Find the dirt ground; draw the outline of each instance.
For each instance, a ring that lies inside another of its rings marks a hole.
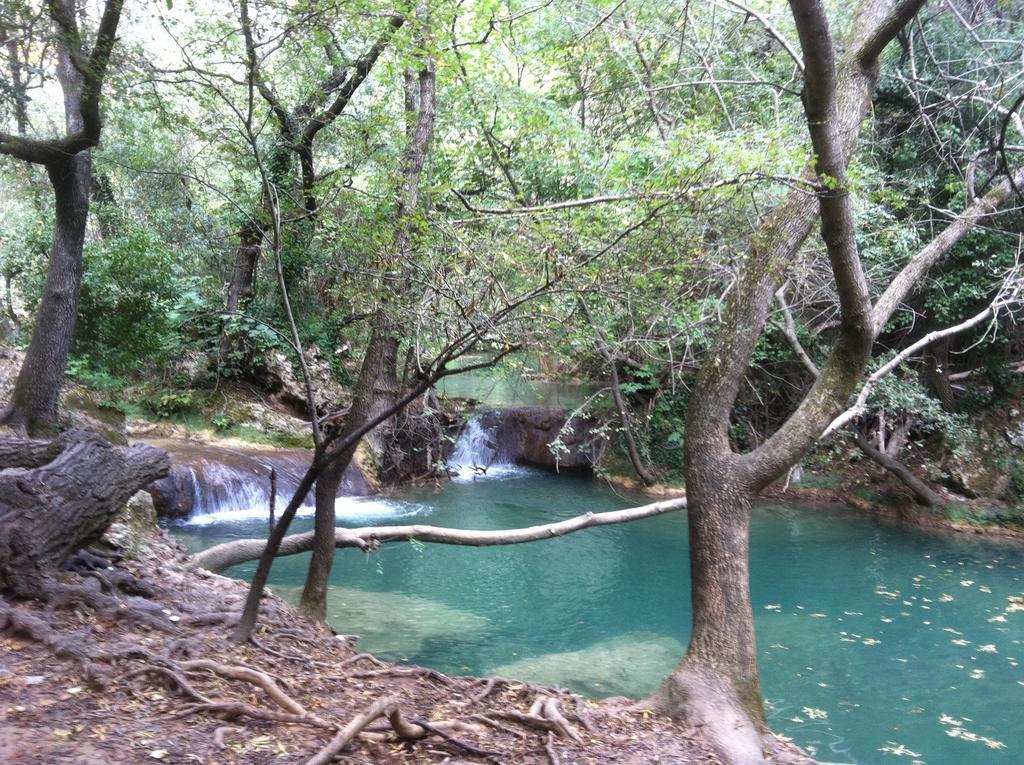
[[[245,583],[188,569],[186,554],[165,537],[149,547],[159,560],[118,564],[153,589],[151,598],[120,596],[119,611],[102,613],[72,602],[61,605],[0,601],[0,706],[0,764],[23,765],[154,763],[307,763],[344,727],[376,702],[393,699],[404,720],[425,736],[417,740],[399,740],[386,716],[376,720],[330,761],[355,765],[402,764],[542,763],[546,765],[712,765],[718,762],[698,733],[668,719],[623,704],[590,702],[559,690],[508,680],[448,676],[422,668],[386,664],[357,651],[342,637],[299,619],[288,605],[274,596],[266,597],[255,643],[242,646],[227,640],[247,589]],[[99,583],[96,577],[66,574],[68,584]]]

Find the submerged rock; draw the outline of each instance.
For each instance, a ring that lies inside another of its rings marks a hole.
[[[491,631],[491,621],[485,617],[429,599],[397,593],[367,591],[331,586],[327,595],[327,621],[336,631],[360,635],[360,649],[395,660],[408,660],[419,654],[428,642],[436,640],[459,641],[479,639]],[[291,602],[297,604],[302,588],[274,587],[275,592]]]
[[[524,658],[514,662],[496,667],[487,673],[512,678],[562,687],[593,697],[621,696],[636,697],[652,692],[680,661],[685,651],[683,644],[671,637],[645,632],[632,632],[601,641],[580,650],[554,653]]]

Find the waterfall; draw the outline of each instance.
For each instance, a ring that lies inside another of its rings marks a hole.
[[[447,460],[448,466],[454,480],[474,480],[480,478],[505,477],[523,472],[502,450],[497,438],[496,429],[492,426],[486,426],[480,416],[474,416],[464,426]]]
[[[275,469],[277,477],[277,490],[276,507],[279,515],[297,488],[308,461],[301,457],[290,455],[248,455],[235,452],[228,459],[223,453],[211,454],[182,466],[187,473],[192,495],[191,508],[188,518],[189,523],[205,524],[227,518],[244,519],[267,519],[269,511],[270,491],[270,470]],[[300,514],[312,512],[314,496],[311,490],[303,502]]]
[[[175,439],[154,439],[150,442],[165,449],[172,459],[171,474],[147,486],[160,517],[178,526],[201,526],[242,523],[265,530],[269,512],[271,468],[276,472],[277,484],[276,510],[278,518],[292,497],[312,459],[312,451],[305,449],[269,449],[203,444]],[[431,508],[424,504],[395,499],[372,497],[373,491],[356,463],[352,462],[345,471],[335,504],[338,521],[343,524],[391,522],[401,518],[429,514]],[[308,517],[314,514],[315,494],[311,489],[297,513],[298,517]]]

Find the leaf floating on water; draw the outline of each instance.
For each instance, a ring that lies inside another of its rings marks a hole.
[[[891,741],[887,742],[887,746],[879,748],[878,751],[899,756],[919,757],[923,755],[912,751],[903,745],[895,742]]]

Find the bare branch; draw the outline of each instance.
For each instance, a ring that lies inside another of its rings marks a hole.
[[[553,523],[506,530],[481,530],[448,528],[423,525],[367,527],[352,529],[340,528],[336,529],[335,546],[339,548],[353,547],[374,549],[382,544],[413,541],[452,545],[475,546],[494,546],[518,544],[556,538],[585,529],[649,518],[685,509],[687,502],[684,497],[621,510],[598,513],[588,513]],[[210,548],[194,556],[192,565],[217,572],[246,561],[255,560],[261,556],[267,544],[266,539],[243,539],[224,543]],[[313,543],[313,531],[285,537],[278,548],[277,556],[287,556],[309,551]]]

